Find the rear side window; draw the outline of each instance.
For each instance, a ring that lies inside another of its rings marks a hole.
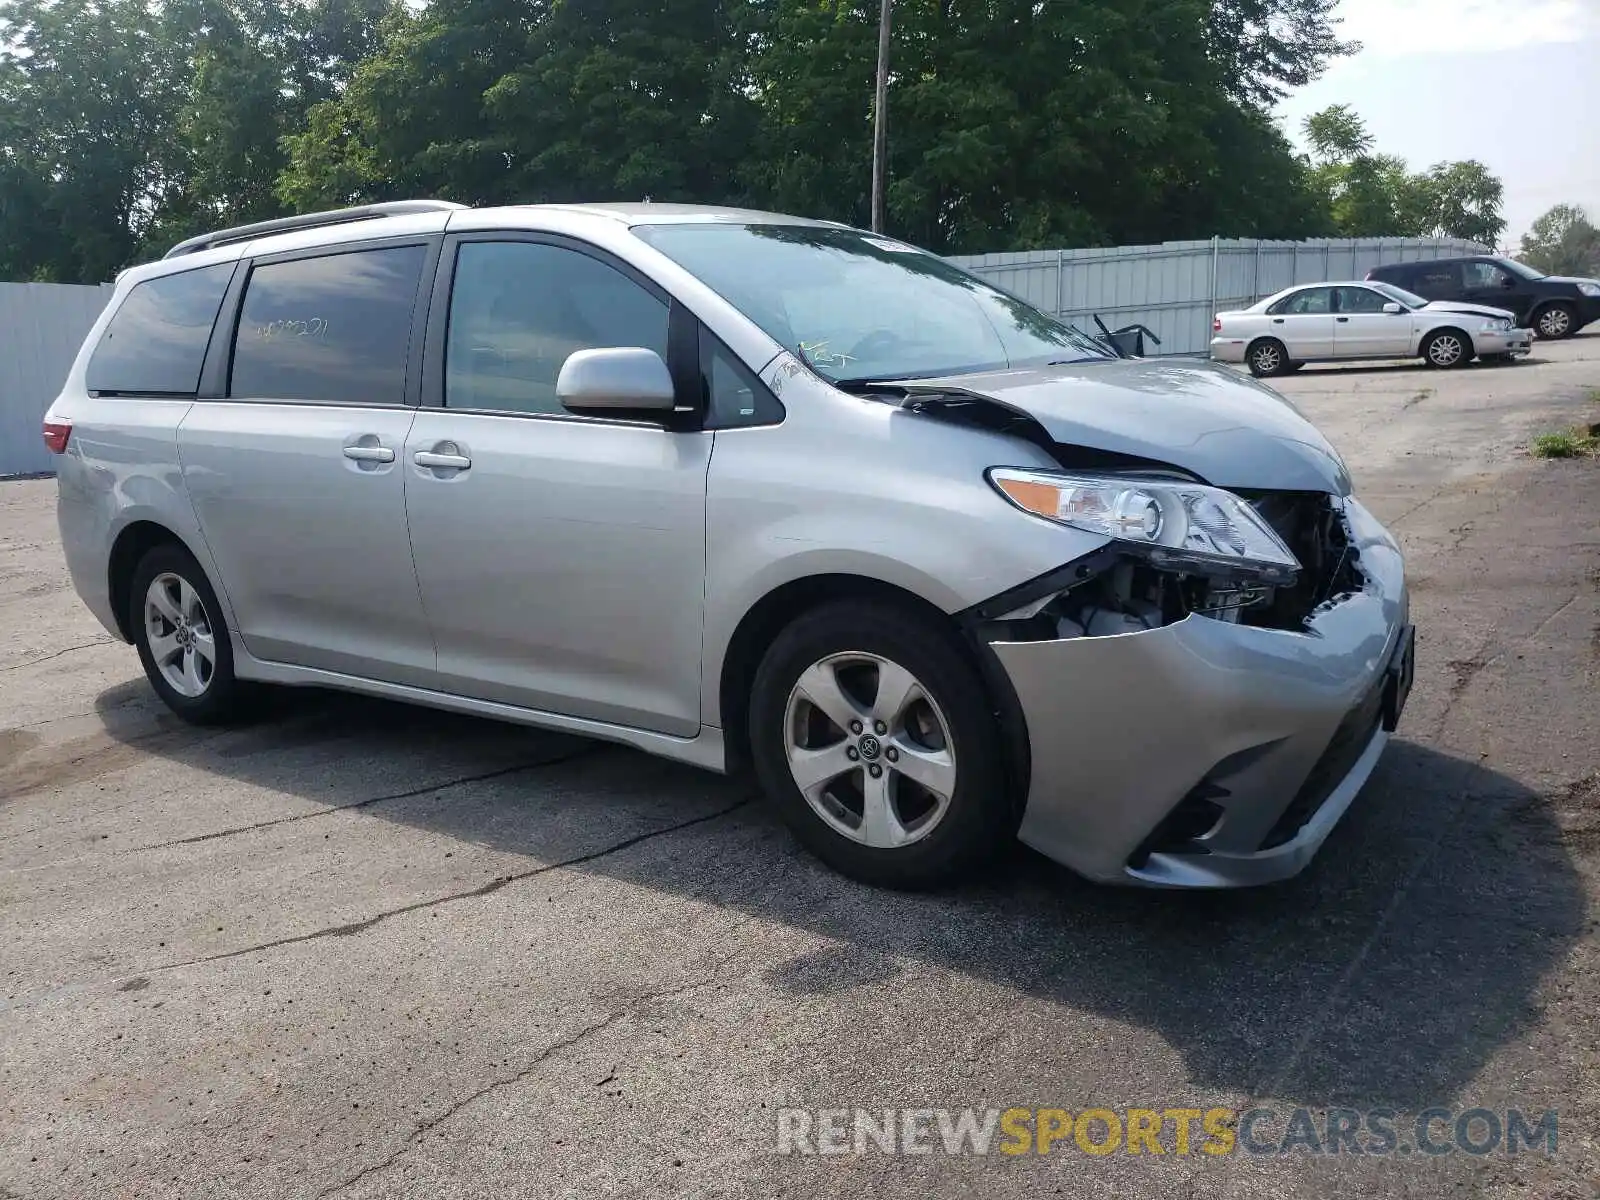
[[[1280,301],[1268,310],[1272,315],[1329,315],[1332,311],[1332,288],[1309,288],[1296,293]]]
[[[259,265],[253,269],[244,295],[234,347],[230,393],[234,397],[339,403],[402,404],[414,307],[426,251],[421,245],[354,251]]]
[[[1412,281],[1405,286],[1429,299],[1442,299],[1451,297],[1460,290],[1461,274],[1459,263],[1427,263],[1417,267]]]
[[[91,391],[103,393],[193,395],[196,391],[212,328],[235,265],[228,262],[147,280],[132,287],[109,323],[86,369],[86,387]]]

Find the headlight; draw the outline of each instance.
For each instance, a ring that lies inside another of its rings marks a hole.
[[[1507,330],[1511,328],[1511,321],[1507,319],[1492,319],[1484,322],[1480,328],[1480,332],[1497,332]]]
[[[1068,474],[995,467],[987,473],[991,484],[1016,507],[1034,515],[1137,547],[1155,565],[1215,570],[1220,565],[1249,571],[1270,582],[1292,582],[1301,564],[1254,508],[1231,492],[1205,485],[1127,477]]]
[[[1585,282],[1578,285],[1579,290],[1584,296],[1600,298],[1600,284]]]

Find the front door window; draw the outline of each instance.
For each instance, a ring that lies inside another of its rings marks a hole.
[[[562,246],[528,242],[469,242],[459,246],[451,302],[445,369],[444,403],[446,408],[550,414],[564,412],[556,396],[556,382],[566,358],[577,350],[610,347],[644,347],[666,356],[668,333],[668,304],[612,266],[591,255]]]

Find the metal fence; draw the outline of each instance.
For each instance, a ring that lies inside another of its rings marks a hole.
[[[81,343],[111,295],[112,285],[94,286],[0,283],[0,476],[52,471],[54,466],[41,438],[41,419],[59,391]]]
[[[1478,244],[1460,240],[1387,238],[1296,242],[1222,239],[1094,249],[1037,251],[955,257],[950,260],[1040,308],[1092,331],[1096,312],[1112,328],[1140,322],[1155,331],[1162,344],[1146,347],[1152,354],[1207,354],[1215,312],[1245,307],[1292,284],[1362,279],[1370,268],[1383,264],[1488,252]]]

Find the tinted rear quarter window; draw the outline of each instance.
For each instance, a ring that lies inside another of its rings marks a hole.
[[[235,265],[229,262],[158,277],[136,284],[125,297],[91,356],[86,372],[86,387],[91,391],[105,393],[194,395],[215,319]]]
[[[255,266],[242,303],[233,356],[230,394],[235,397],[338,403],[403,404],[407,362],[418,285],[425,256],[422,245],[349,251]]]
[[[1412,281],[1405,286],[1428,299],[1442,299],[1451,297],[1460,290],[1461,276],[1460,263],[1420,263]]]

